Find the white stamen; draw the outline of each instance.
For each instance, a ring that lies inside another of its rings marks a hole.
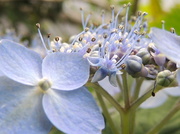
[[[48,54],[48,50],[45,43],[40,30],[40,24],[38,23],[35,25],[37,26],[39,35],[43,45],[45,49],[47,54]]]

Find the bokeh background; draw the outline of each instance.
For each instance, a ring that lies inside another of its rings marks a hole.
[[[101,11],[105,9],[106,21],[110,16],[111,12],[110,9],[110,5],[114,5],[117,12],[121,6],[125,3],[131,2],[132,5],[130,11],[130,15],[135,15],[138,10],[148,12],[148,16],[145,18],[149,21],[149,26],[154,26],[161,27],[161,20],[165,20],[165,27],[168,31],[171,27],[175,27],[177,33],[180,34],[179,19],[180,21],[180,0],[43,0],[0,0],[0,25],[1,35],[5,33],[9,29],[14,29],[18,35],[21,35],[25,39],[31,39],[37,32],[35,25],[38,21],[41,25],[41,29],[44,35],[49,33],[53,36],[61,36],[65,42],[70,36],[78,33],[82,30],[81,25],[81,20],[80,7],[82,7],[84,11],[86,17],[89,13],[93,13],[91,18],[90,23],[94,23],[99,24],[101,20]]]
[[[132,5],[128,16],[136,15],[137,11],[149,12],[146,18],[148,20],[149,30],[151,26],[152,27],[162,27],[161,21],[164,20],[165,22],[165,29],[170,30],[171,27],[175,28],[177,34],[180,35],[180,0],[46,0],[42,1],[34,0],[20,0],[22,1],[14,0],[0,0],[0,38],[7,34],[10,31],[14,33],[23,42],[27,41],[30,46],[32,41],[32,40],[37,34],[36,23],[41,23],[41,28],[42,34],[45,36],[50,33],[52,41],[55,36],[62,36],[63,42],[67,41],[73,35],[77,34],[82,31],[81,17],[81,13],[79,9],[82,8],[86,17],[91,12],[92,16],[89,23],[97,24],[101,24],[101,13],[103,9],[105,12],[105,20],[108,21],[111,16],[110,4],[115,6],[115,11],[117,12],[121,6],[125,3],[131,2]],[[159,107],[155,109],[138,109],[137,119],[136,124],[137,129],[135,134],[143,134],[162,118],[173,104],[178,97],[169,97],[169,99],[166,103]],[[175,115],[163,129],[159,134],[180,134],[180,112]],[[111,109],[110,110],[118,128],[119,121],[117,113]],[[110,127],[109,128],[108,123],[102,134],[112,134]],[[61,132],[53,128],[50,134],[60,134]],[[43,45],[38,43],[34,45]]]

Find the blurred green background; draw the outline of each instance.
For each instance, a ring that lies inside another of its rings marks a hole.
[[[41,30],[43,35],[51,34],[51,40],[56,36],[61,36],[64,41],[68,41],[69,37],[82,31],[80,8],[83,8],[86,17],[89,13],[92,13],[91,21],[90,19],[89,23],[101,24],[101,11],[105,9],[105,20],[109,20],[111,16],[110,5],[114,5],[116,13],[121,6],[125,3],[131,2],[132,5],[130,11],[130,15],[136,15],[137,11],[148,12],[146,18],[148,21],[149,27],[157,27],[162,28],[161,20],[165,20],[165,29],[170,30],[171,26],[175,28],[177,34],[180,35],[180,0],[47,0],[43,1],[33,0],[18,1],[18,0],[13,1],[7,0],[0,0],[0,36],[3,36],[7,31],[7,29],[15,30],[16,34],[21,36],[23,40],[29,40],[31,43],[31,39],[37,34],[36,22],[41,24]],[[138,109],[137,120],[136,125],[137,127],[136,134],[143,134],[162,118],[166,114],[177,98],[170,97],[168,101],[163,105],[156,109]],[[180,134],[180,112],[173,117],[173,118],[163,129],[159,134]],[[107,123],[106,129],[102,132],[105,134],[112,134],[111,130]],[[50,134],[59,134],[61,133],[54,128]],[[114,120],[118,122],[118,114],[114,113],[113,116]]]
[[[150,27],[153,26],[161,27],[161,20],[165,20],[165,27],[168,31],[173,26],[176,30],[177,34],[180,34],[179,19],[180,21],[180,0],[97,0],[47,0],[43,1],[33,0],[27,0],[23,1],[15,0],[14,1],[10,0],[0,0],[0,23],[1,35],[8,29],[15,29],[18,35],[20,35],[24,38],[31,39],[33,35],[37,33],[37,29],[36,29],[35,25],[38,21],[41,25],[41,29],[44,35],[50,33],[53,37],[58,35],[62,37],[65,42],[70,36],[78,33],[82,30],[81,25],[81,17],[79,8],[82,7],[84,11],[85,16],[92,12],[92,16],[90,22],[100,24],[101,19],[100,15],[102,10],[105,10],[106,20],[110,17],[110,5],[115,5],[115,11],[118,11],[121,6],[125,3],[131,2],[132,4],[130,11],[130,15],[135,15],[137,11],[141,10],[142,11],[148,12],[148,16],[146,16]]]

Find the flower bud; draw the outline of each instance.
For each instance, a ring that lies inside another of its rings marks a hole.
[[[166,58],[164,54],[160,53],[161,54],[155,55],[153,56],[155,61],[158,66],[164,66],[165,62],[166,62]]]
[[[166,61],[166,56],[159,51],[155,46],[154,43],[150,43],[148,47],[148,50],[151,55],[152,55],[155,62],[158,66],[164,66],[164,65]]]
[[[142,60],[142,62],[145,66],[145,64],[149,63],[150,59],[151,59],[151,55],[149,53],[146,48],[141,48],[143,49],[140,49],[136,55],[140,57]]]
[[[177,64],[171,61],[168,61],[166,67],[167,69],[171,71],[175,71],[177,69],[176,65]]]
[[[131,75],[135,74],[141,71],[142,67],[142,62],[141,58],[135,55],[130,55],[126,61],[125,65],[126,63],[126,71]]]
[[[157,67],[155,65],[151,64],[152,65],[146,65],[145,67],[148,72],[147,78],[151,79],[155,79],[158,73]]]
[[[161,71],[160,74],[159,72],[156,78],[156,82],[157,84],[162,86],[165,87],[169,86],[173,81],[175,78],[174,74],[168,70],[163,70],[165,71]]]
[[[144,66],[143,65],[141,71],[139,75],[142,77],[146,77],[148,74],[148,69]]]

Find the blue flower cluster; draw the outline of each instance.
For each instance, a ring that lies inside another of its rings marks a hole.
[[[128,5],[124,5],[115,16],[114,12],[114,8],[115,7],[111,6],[112,12],[112,17],[109,23],[104,23],[103,15],[102,18],[102,23],[99,27],[92,26],[89,28],[85,28],[87,21],[83,23],[84,25],[84,31],[76,36],[74,40],[72,42],[72,50],[76,52],[80,52],[89,62],[92,67],[98,67],[98,69],[94,75],[94,76],[91,81],[91,82],[95,82],[99,81],[103,79],[107,76],[109,76],[109,80],[110,82],[113,86],[117,86],[116,78],[116,74],[121,74],[120,70],[124,67],[121,65],[123,65],[128,57],[132,52],[133,50],[138,49],[143,46],[147,45],[146,41],[145,37],[147,28],[147,24],[148,23],[143,20],[145,15],[147,15],[147,13],[138,12],[138,13],[137,17],[132,20],[128,20],[128,12],[130,5],[131,4],[126,4]],[[118,22],[118,18],[119,14],[124,10],[126,10],[126,14],[124,18],[121,22]],[[133,21],[134,25],[131,25],[132,21]]]
[[[121,74],[125,71],[133,77],[144,77],[159,81],[160,74],[168,68],[166,62],[171,60],[179,66],[180,64],[179,48],[180,37],[172,33],[155,28],[152,29],[152,32],[148,37],[147,32],[147,23],[144,19],[147,13],[138,12],[136,17],[129,19],[128,14],[130,3],[122,7],[115,16],[113,5],[111,6],[112,12],[112,19],[107,23],[104,22],[104,15],[102,15],[102,24],[98,26],[91,25],[90,27],[87,27],[90,14],[85,21],[83,13],[82,14],[83,31],[72,38],[70,43],[63,43],[60,37],[57,37],[46,45],[40,31],[40,24],[37,24],[39,35],[47,54],[43,58],[37,53],[19,44],[4,38],[0,42],[0,127],[0,133],[5,134],[47,134],[53,126],[67,134],[100,134],[102,130],[105,126],[104,119],[93,97],[84,85],[89,81],[94,82],[98,82],[108,76],[108,81],[112,86],[117,86],[117,75]],[[124,9],[127,12],[120,22],[118,17]],[[173,73],[177,68],[176,67],[166,74],[173,75],[168,80],[175,77]],[[180,93],[179,86],[171,89],[171,91],[176,90],[176,95]],[[180,83],[180,71],[176,71],[178,83]],[[94,71],[93,76],[90,76],[90,68]],[[167,86],[172,82],[170,81]]]

